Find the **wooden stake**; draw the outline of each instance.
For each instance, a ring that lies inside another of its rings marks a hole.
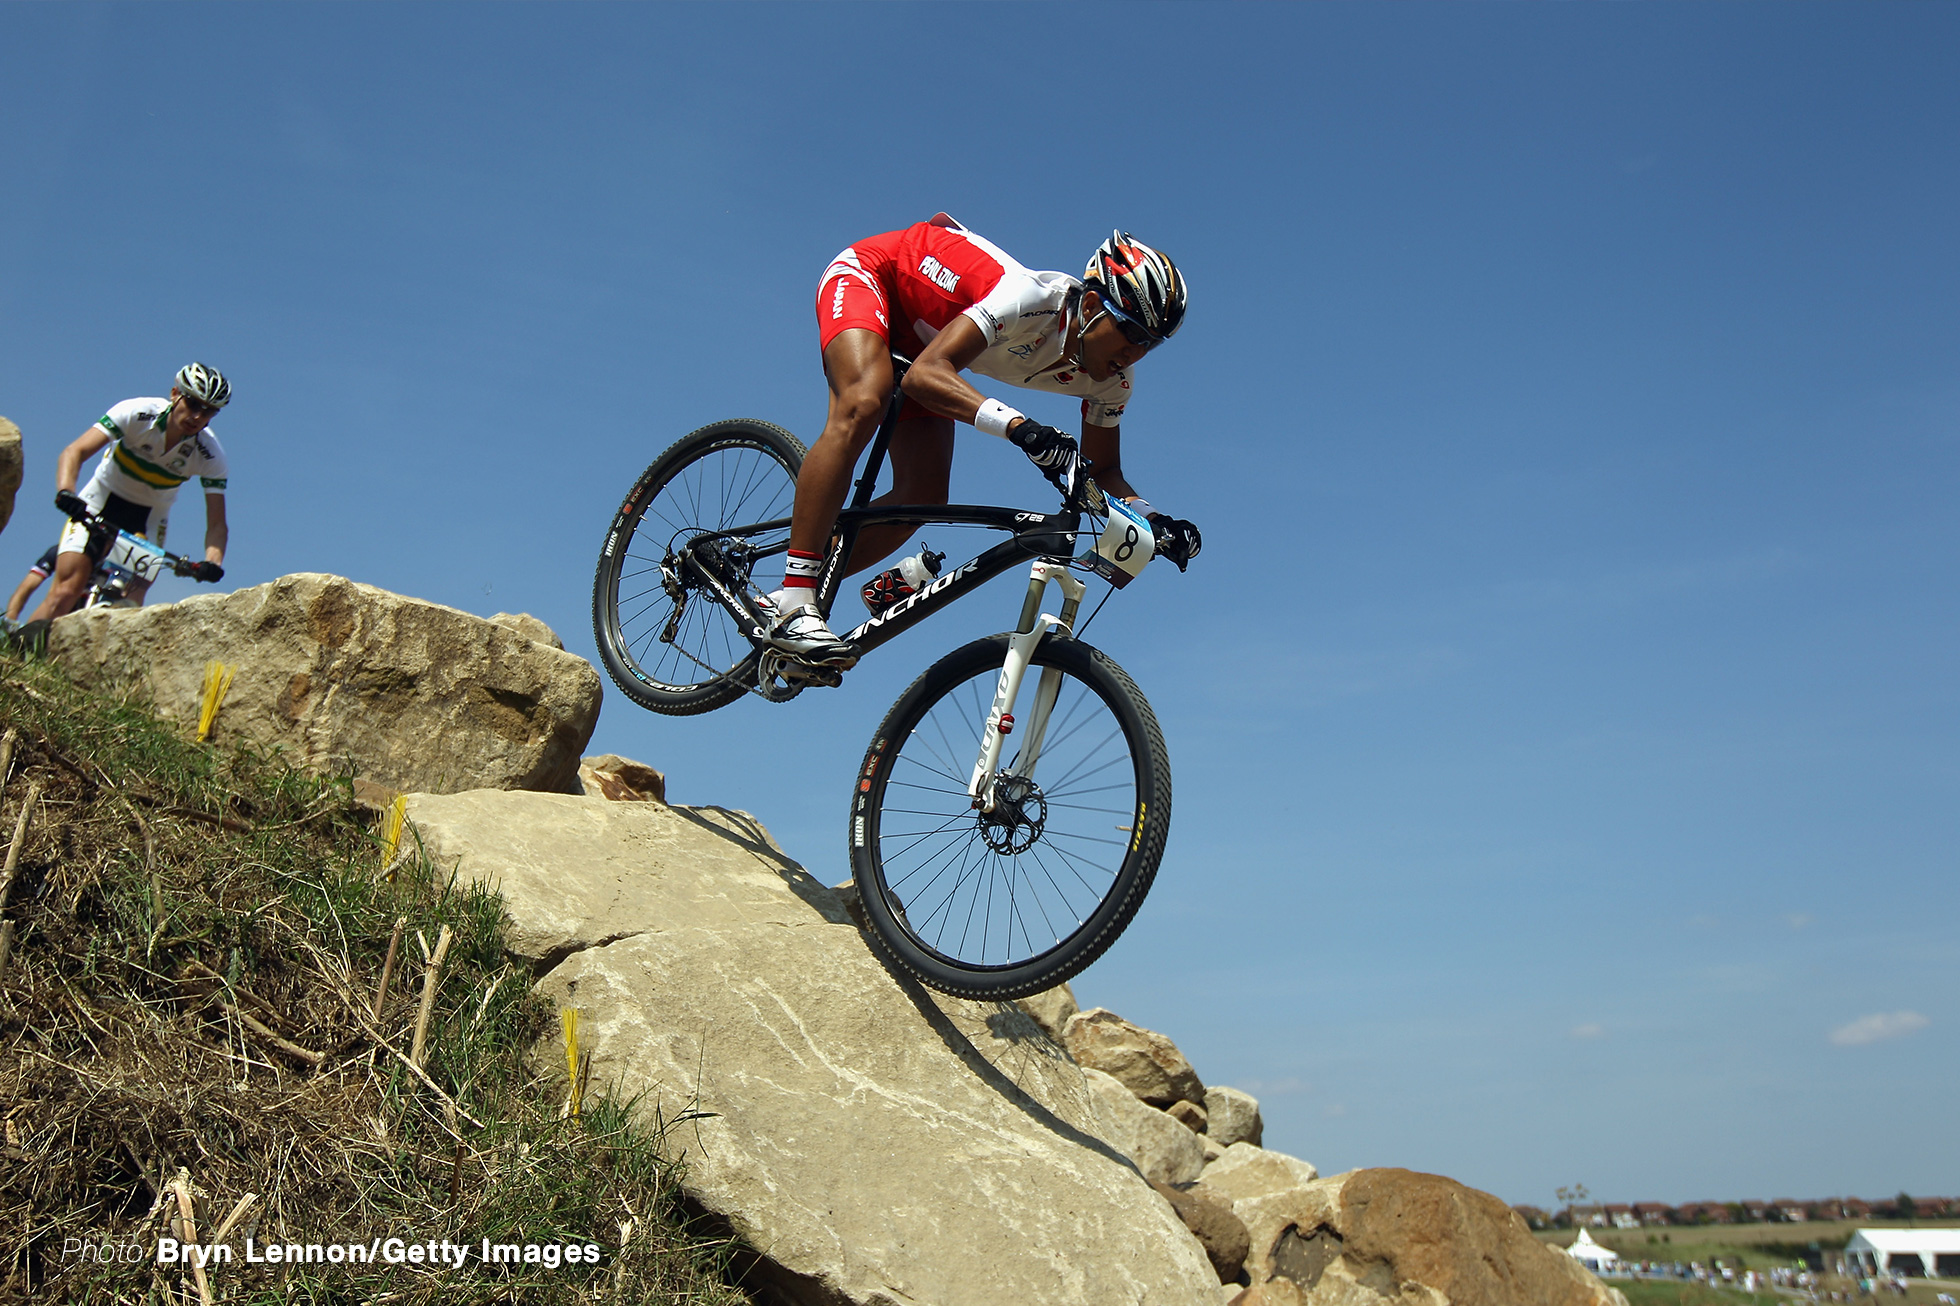
[[[11,921],[0,922],[0,978],[4,978],[10,959],[15,937],[15,924]]]
[[[309,1050],[287,1040],[241,1009],[219,999],[218,1006],[228,1014],[239,1020],[244,1026],[268,1041],[280,1050],[312,1067],[317,1067],[326,1060],[326,1054]]]
[[[176,1197],[181,1220],[182,1241],[198,1247],[197,1259],[192,1261],[191,1268],[201,1301],[206,1306],[212,1306],[213,1299],[202,1263],[202,1246],[198,1242],[189,1187],[189,1178],[187,1169],[180,1167],[170,1186]]]
[[[10,727],[0,739],[0,794],[4,794],[4,789],[9,778],[12,758],[19,732],[17,728]]]
[[[394,928],[373,1002],[370,1018],[376,1023],[380,1021],[390,982],[396,962],[400,944],[406,925],[406,917],[399,917]]]
[[[41,793],[41,784],[37,781],[30,786],[13,834],[0,875],[0,911],[4,910],[15,876],[31,815]]]
[[[425,972],[423,991],[411,1046],[410,1059],[419,1070],[424,1066],[427,1030],[439,982],[440,971],[453,935],[451,927],[445,923],[441,929],[436,947]]]
[[[225,1219],[211,1236],[213,1244],[223,1242],[228,1234],[238,1223],[258,1199],[258,1194],[248,1192],[239,1199]]]

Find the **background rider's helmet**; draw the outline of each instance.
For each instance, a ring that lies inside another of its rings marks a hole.
[[[184,367],[176,374],[175,383],[182,392],[213,408],[222,408],[228,403],[231,396],[231,387],[222,374],[200,362],[192,362]]]
[[[1141,327],[1152,340],[1160,341],[1177,332],[1186,310],[1186,287],[1184,279],[1169,258],[1159,251],[1134,239],[1127,233],[1115,230],[1090,259],[1082,279],[1099,291],[1107,307],[1117,316]]]

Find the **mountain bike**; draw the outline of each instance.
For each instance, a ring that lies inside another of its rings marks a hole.
[[[186,577],[192,576],[196,560],[166,551],[146,538],[121,530],[100,515],[83,510],[69,515],[91,533],[90,556],[94,559],[90,587],[80,608],[136,606],[141,600],[131,597],[129,588],[139,583],[146,586],[167,571]]]
[[[902,398],[896,386],[814,590],[827,619],[858,536],[867,527],[891,523],[982,527],[1007,537],[841,636],[861,657],[1008,570],[1027,565],[1029,580],[1017,627],[948,652],[917,678],[885,715],[854,778],[848,836],[853,877],[872,946],[888,967],[951,995],[1005,999],[1048,989],[1080,972],[1110,947],[1138,910],[1158,868],[1170,821],[1171,778],[1163,734],[1143,694],[1115,661],[1076,637],[1088,570],[1121,589],[1155,554],[1149,523],[1082,477],[1052,515],[987,505],[871,505]],[[608,674],[632,702],[671,716],[707,712],[752,694],[774,703],[840,680],[838,669],[804,665],[766,644],[770,612],[755,580],[758,566],[787,552],[796,478],[806,449],[790,432],[767,422],[734,419],[701,427],[661,454],[634,485],[612,520],[599,558],[593,600],[596,643]],[[1063,594],[1058,615],[1041,611],[1050,584]],[[894,356],[898,379],[910,361]]]

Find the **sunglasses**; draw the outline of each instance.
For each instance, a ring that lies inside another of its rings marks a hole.
[[[1101,308],[1116,322],[1125,338],[1131,345],[1139,347],[1147,351],[1162,343],[1162,338],[1153,334],[1143,325],[1125,314],[1105,300]]]
[[[219,406],[207,404],[187,394],[180,394],[179,401],[184,404],[190,416],[197,418],[208,418],[216,414],[219,410]]]

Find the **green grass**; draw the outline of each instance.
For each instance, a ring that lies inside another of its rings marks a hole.
[[[743,1252],[723,1227],[688,1209],[658,1132],[632,1126],[625,1103],[591,1102],[583,1116],[560,1118],[566,1081],[563,1053],[531,1055],[556,1043],[556,1019],[502,948],[503,909],[495,896],[447,883],[417,856],[386,873],[373,814],[354,805],[349,782],[302,774],[272,756],[202,747],[131,699],[82,693],[49,665],[0,653],[0,724],[18,738],[0,799],[0,841],[10,837],[32,785],[40,790],[4,915],[16,932],[10,964],[0,979],[0,1228],[0,1298],[163,1303],[196,1296],[188,1272],[150,1261],[174,1176],[187,1176],[203,1240],[247,1193],[257,1196],[229,1239],[241,1261],[208,1269],[214,1293],[225,1302],[690,1302],[718,1306],[746,1302],[731,1268]],[[335,1266],[273,1267],[242,1264],[244,1234],[264,1242],[362,1242],[392,1235],[420,1241],[599,1244],[599,1266]],[[424,952],[445,925],[454,932],[430,1021],[424,1080],[405,1066],[422,987]],[[142,1245],[143,1262],[104,1265],[64,1253],[67,1240]],[[407,921],[397,969],[377,1021],[369,1014],[396,921]]]

